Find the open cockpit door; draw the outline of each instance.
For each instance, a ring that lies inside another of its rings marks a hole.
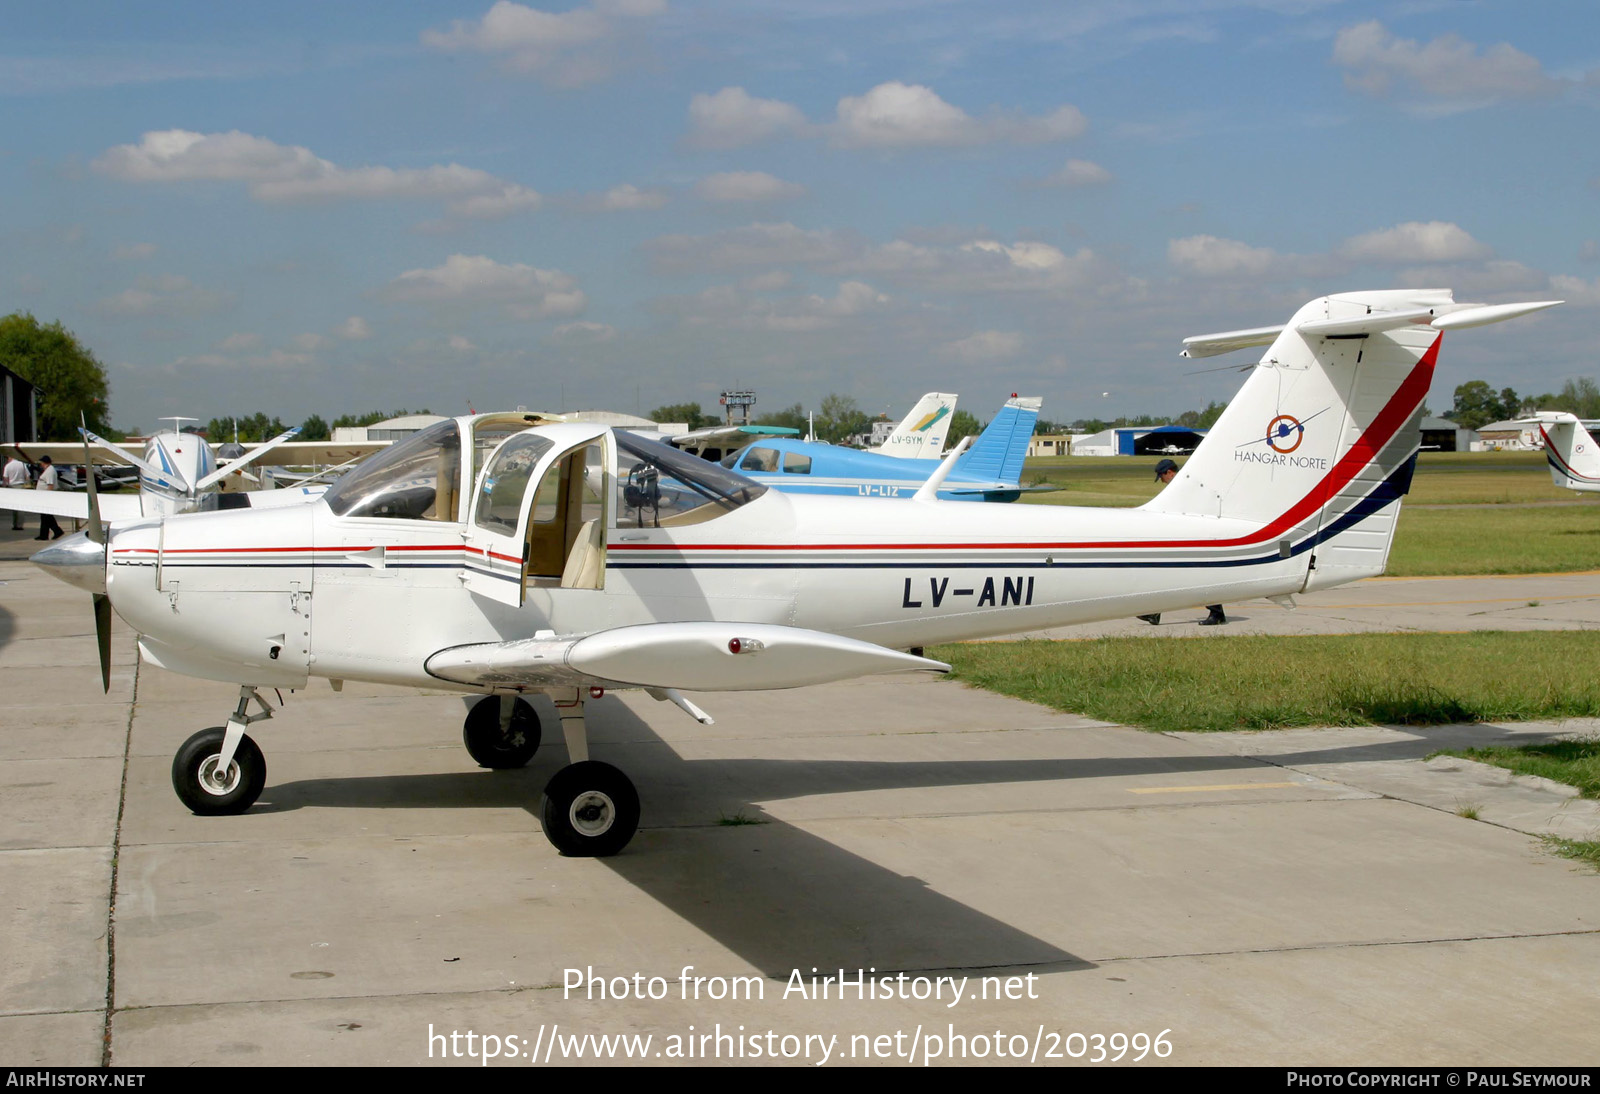
[[[590,426],[552,425],[521,432],[507,439],[494,451],[479,474],[465,533],[467,560],[463,581],[468,589],[508,604],[522,606],[528,587],[595,589],[604,587],[607,468],[613,465],[611,431]]]

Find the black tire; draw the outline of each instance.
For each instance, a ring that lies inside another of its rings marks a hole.
[[[574,857],[605,857],[617,854],[628,844],[637,830],[640,816],[639,799],[631,781],[617,768],[599,761],[585,761],[570,765],[558,771],[545,788],[540,811],[541,826],[548,839],[564,855]]]
[[[257,799],[265,786],[266,768],[264,757],[256,743],[246,734],[240,742],[225,779],[217,780],[214,776],[217,759],[220,755],[225,734],[224,727],[214,727],[196,733],[181,746],[174,758],[171,771],[173,787],[181,801],[196,815],[229,815],[245,812]]]
[[[470,756],[482,767],[493,769],[514,769],[524,767],[531,759],[541,743],[541,728],[539,718],[530,703],[516,697],[508,731],[502,732],[500,724],[500,697],[491,695],[479,701],[468,711],[463,728],[463,741]]]

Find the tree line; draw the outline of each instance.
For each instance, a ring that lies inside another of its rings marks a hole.
[[[1485,381],[1475,380],[1460,385],[1455,389],[1452,409],[1442,415],[1464,428],[1477,430],[1490,423],[1523,417],[1540,410],[1565,411],[1584,419],[1600,419],[1600,386],[1592,379],[1585,377],[1566,381],[1560,392],[1521,397],[1509,386],[1496,393]]]

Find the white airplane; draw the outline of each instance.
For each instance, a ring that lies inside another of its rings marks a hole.
[[[1536,426],[1544,448],[1553,482],[1558,486],[1581,492],[1600,492],[1600,450],[1585,423],[1574,415],[1566,412],[1540,411],[1528,418],[1519,419],[1518,423]]]
[[[924,395],[880,446],[868,448],[868,453],[912,459],[939,459],[944,453],[944,444],[959,396],[954,394],[931,392]]]
[[[569,761],[546,784],[539,813],[546,836],[566,855],[614,855],[639,825],[639,796],[623,772],[590,757],[583,707],[607,688],[640,688],[706,722],[710,716],[678,692],[788,688],[869,674],[948,667],[903,651],[911,647],[1258,597],[1284,598],[1382,573],[1420,440],[1419,420],[1444,332],[1527,314],[1552,303],[1488,306],[1453,303],[1449,292],[1394,290],[1325,296],[1302,307],[1286,325],[1186,340],[1187,356],[1271,345],[1206,439],[1164,492],[1138,510],[990,505],[981,511],[935,498],[952,455],[912,502],[787,494],[624,430],[497,413],[440,422],[361,464],[311,504],[176,515],[106,530],[100,522],[35,554],[37,565],[94,594],[104,681],[112,607],[138,634],[143,657],[174,672],[241,685],[228,724],[190,736],[173,760],[174,790],[196,814],[242,813],[265,788],[265,760],[245,728],[273,714],[258,689],[304,687],[312,676],[485,693],[463,726],[468,753],[487,768],[522,767],[534,754],[542,730],[523,694],[543,691],[556,701]]]
[[[48,454],[56,465],[112,463],[138,469],[138,494],[114,494],[99,498],[100,517],[112,523],[229,507],[268,507],[302,502],[320,493],[323,486],[243,491],[229,485],[248,474],[245,469],[272,451],[297,463],[353,461],[371,453],[390,442],[366,442],[354,445],[293,441],[300,431],[295,427],[263,443],[240,447],[240,455],[219,464],[210,444],[201,436],[181,431],[181,422],[196,420],[172,416],[173,430],[154,434],[147,440],[142,458],[87,430],[82,430],[85,444],[51,443],[6,446],[32,459]],[[85,493],[0,488],[0,508],[83,520],[89,517],[89,500]]]

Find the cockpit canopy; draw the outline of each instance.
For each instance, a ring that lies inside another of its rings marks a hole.
[[[527,492],[548,475],[533,476],[561,440],[562,427],[537,428],[538,416],[519,414],[486,415],[437,423],[373,456],[341,479],[323,496],[336,515],[347,517],[460,522],[468,520],[468,507],[463,501],[462,430],[471,436],[472,465],[465,470],[477,478],[476,524],[503,534],[515,534]],[[730,511],[760,496],[768,488],[743,476],[661,444],[624,431],[615,431],[618,465],[614,471],[616,527],[671,527],[703,522]],[[597,491],[605,469],[592,462],[600,450],[594,448],[574,479]],[[542,494],[555,490],[553,482],[538,486]]]

